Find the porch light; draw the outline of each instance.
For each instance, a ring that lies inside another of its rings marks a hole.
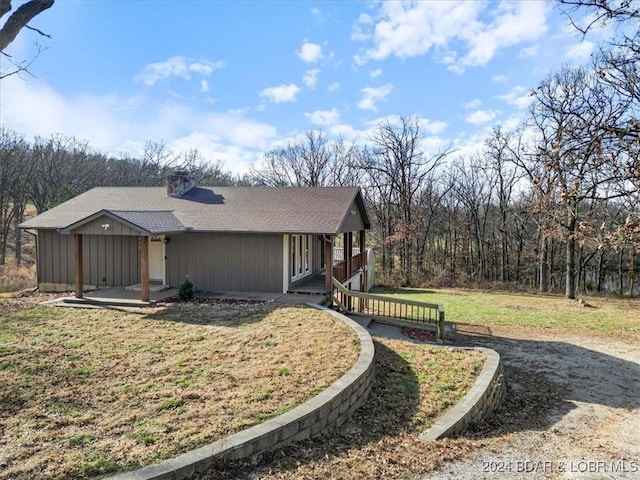
[[[164,240],[164,244],[168,244],[170,241],[169,237],[165,237]]]

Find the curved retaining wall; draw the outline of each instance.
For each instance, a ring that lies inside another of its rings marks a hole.
[[[435,440],[456,435],[462,432],[467,426],[478,422],[492,413],[502,402],[506,394],[506,384],[503,373],[499,354],[494,350],[482,347],[476,347],[472,349],[481,351],[487,355],[487,360],[480,374],[471,390],[455,407],[442,417],[430,428],[421,434],[420,438],[424,440]]]
[[[260,424],[174,458],[133,471],[109,477],[110,480],[178,480],[209,469],[216,463],[223,460],[235,460],[314,436],[344,423],[368,398],[374,378],[374,347],[371,337],[367,331],[355,322],[332,310],[316,305],[309,306],[324,310],[345,323],[355,330],[361,343],[361,352],[355,365],[343,376],[314,398],[286,413]]]

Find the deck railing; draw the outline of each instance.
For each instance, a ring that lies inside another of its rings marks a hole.
[[[383,322],[431,328],[436,329],[436,336],[439,342],[443,343],[445,338],[445,311],[442,305],[397,298],[382,295],[378,295],[350,290],[345,287],[336,277],[332,278],[333,291],[332,295],[334,303],[343,311],[348,314],[364,316]]]
[[[348,267],[348,262],[344,260],[339,261],[334,263],[333,268],[333,276],[339,280],[339,281],[343,282],[351,277],[359,270],[366,266],[366,252],[362,252],[364,253],[359,253],[351,257],[350,270]]]

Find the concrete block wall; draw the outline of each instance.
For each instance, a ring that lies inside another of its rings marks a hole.
[[[360,340],[361,350],[359,357],[354,366],[343,376],[314,398],[282,415],[240,432],[174,458],[130,472],[108,477],[112,480],[179,480],[207,470],[219,462],[244,458],[265,451],[277,448],[296,441],[301,441],[329,430],[344,423],[367,399],[374,381],[374,348],[372,339],[367,330],[343,315],[315,304],[312,307],[324,310],[342,321],[355,330]]]
[[[467,426],[474,424],[487,417],[502,403],[506,394],[506,384],[499,354],[494,350],[482,347],[476,347],[472,349],[481,351],[487,356],[487,360],[480,374],[471,390],[457,405],[441,418],[430,428],[421,434],[420,438],[427,440],[435,440],[460,434]]]

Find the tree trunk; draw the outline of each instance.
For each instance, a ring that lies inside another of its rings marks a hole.
[[[576,277],[575,252],[576,248],[574,234],[577,221],[575,214],[571,210],[568,214],[568,218],[567,225],[568,231],[566,247],[566,275],[565,296],[569,299],[576,299],[576,288],[575,283]]]
[[[566,250],[566,277],[565,294],[566,298],[571,299],[576,299],[575,278],[575,239],[571,237],[567,239]]]
[[[619,259],[618,269],[619,285],[619,293],[621,297],[624,293],[623,289],[624,281],[624,276],[623,278],[624,272],[623,265],[624,253],[624,249],[621,249]]]
[[[602,249],[600,252],[597,270],[597,284],[596,288],[597,292],[601,292],[602,288],[603,274],[603,269],[602,271],[603,265],[604,252]]]
[[[547,240],[544,234],[545,233],[541,233],[540,247],[539,260],[539,289],[540,293],[547,293],[549,289],[548,266],[548,245]]]

